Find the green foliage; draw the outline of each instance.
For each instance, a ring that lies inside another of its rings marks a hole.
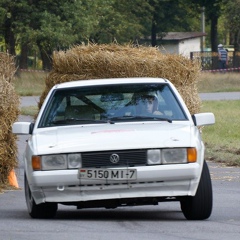
[[[162,33],[170,31],[172,32],[175,31],[188,31],[192,28],[190,27],[196,16],[196,9],[192,8],[191,2],[184,0],[174,0],[176,1],[168,0],[164,0],[160,1],[156,0],[150,0],[151,5],[153,8],[153,23],[155,26],[158,33]]]
[[[191,2],[201,7],[205,7],[206,17],[207,15],[207,20],[209,20],[214,17],[220,17],[220,16],[222,12],[223,2],[226,0],[191,0]]]
[[[191,26],[190,22],[195,14],[190,14],[190,18],[185,20],[187,15],[192,12],[186,1],[182,0],[173,1],[167,0],[162,1],[152,0],[137,0],[133,1],[123,0],[97,0],[93,1],[85,0],[54,0],[50,1],[44,0],[33,1],[23,0],[16,1],[2,0],[0,4],[0,12],[3,12],[2,23],[6,23],[7,18],[11,19],[11,24],[14,33],[18,35],[17,40],[24,43],[26,42],[31,46],[37,43],[46,49],[52,50],[61,48],[65,48],[72,44],[90,40],[101,43],[109,43],[116,39],[120,43],[132,41],[144,35],[150,35],[152,22],[155,21],[157,25],[157,31],[160,32],[172,31],[176,29],[181,30],[190,30]]]
[[[240,31],[240,14],[239,16],[240,8],[240,0],[227,0],[229,1],[224,0],[225,2],[224,8],[225,12],[225,25],[232,37],[233,38],[232,41],[234,43],[234,47],[236,51],[239,51],[240,49],[240,39],[239,35]]]
[[[119,43],[128,43],[144,36],[150,36],[153,30],[160,36],[164,36],[165,32],[180,31],[200,31],[200,24],[201,6],[205,6],[207,20],[217,19],[224,13],[227,17],[229,29],[235,32],[239,29],[239,0],[151,0],[96,0],[92,1],[86,0],[20,0],[16,1],[8,0],[0,0],[0,35],[5,38],[5,42],[10,53],[14,53],[15,45],[21,46],[23,45],[28,46],[29,50],[33,50],[39,49],[41,53],[41,57],[47,53],[44,60],[51,59],[51,54],[54,50],[70,48],[68,46],[90,41],[98,43],[109,43],[116,40]],[[213,37],[210,33],[208,38]],[[221,11],[225,8],[225,12]]]
[[[144,23],[150,23],[151,16],[150,13],[151,7],[146,0],[138,0],[134,1],[122,0],[121,1],[115,0],[106,0],[104,1],[100,0],[95,1],[96,11],[94,15],[96,20],[95,24],[94,29],[90,35],[90,39],[94,42],[101,43],[109,43],[115,40],[120,43],[129,42],[133,40],[137,37],[141,35],[145,30]]]
[[[240,26],[240,14],[239,16],[240,8],[240,0],[230,0],[232,1],[227,1],[225,7],[225,13],[227,24],[229,28],[230,31],[235,32],[239,32]]]
[[[205,9],[205,14],[207,23],[210,24],[211,28],[210,29],[210,39],[212,51],[217,52],[217,45],[219,44],[218,39],[218,21],[223,12],[223,2],[226,0],[191,0],[191,2],[196,4],[197,6],[206,8]]]

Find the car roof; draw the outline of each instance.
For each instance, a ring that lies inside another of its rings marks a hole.
[[[67,88],[83,86],[100,85],[114,84],[129,83],[145,83],[149,82],[154,83],[165,83],[169,81],[166,79],[160,78],[142,77],[134,77],[132,78],[116,78],[98,79],[80,80],[73,81],[62,83],[56,85],[55,88],[59,89],[63,88]]]

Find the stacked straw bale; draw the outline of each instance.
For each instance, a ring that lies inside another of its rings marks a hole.
[[[66,51],[55,52],[53,56],[53,69],[49,74],[45,81],[46,87],[40,99],[39,108],[40,108],[49,90],[56,84],[69,81],[89,79],[114,78],[129,77],[159,77],[166,78],[172,82],[177,88],[184,99],[191,113],[195,113],[199,111],[200,105],[200,99],[198,94],[196,85],[198,77],[200,73],[200,66],[198,62],[194,62],[184,56],[178,55],[162,54],[157,48],[140,46],[136,47],[129,45],[124,45],[124,46],[116,44],[104,45],[89,44],[76,46]]]
[[[12,83],[15,71],[14,58],[8,54],[4,53],[0,53],[0,187],[8,185],[7,179],[10,171],[17,167],[17,152],[16,137],[11,131],[13,123],[17,120],[19,113],[19,98],[14,89]]]

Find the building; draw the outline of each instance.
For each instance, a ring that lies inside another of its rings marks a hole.
[[[163,38],[157,37],[157,44],[159,47],[160,52],[164,52],[172,54],[181,54],[187,57],[190,57],[190,52],[197,52],[201,51],[201,44],[202,40],[206,35],[206,33],[198,32],[168,32]],[[151,38],[149,37],[147,38],[141,39],[141,44],[144,44],[151,45]]]

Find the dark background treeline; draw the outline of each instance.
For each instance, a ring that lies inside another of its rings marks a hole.
[[[51,56],[55,50],[64,50],[74,45],[91,42],[95,44],[116,42],[120,44],[127,43],[137,43],[139,39],[149,36],[151,37],[151,45],[156,47],[156,39],[164,36],[167,32],[196,31],[200,32],[204,29],[207,34],[205,47],[210,48],[213,52],[217,52],[217,46],[220,42],[225,45],[231,45],[235,51],[239,51],[240,41],[240,0],[130,0],[95,0],[93,1],[85,0],[0,0],[0,50],[8,53],[17,57],[17,64],[20,69],[34,68],[46,70],[51,69]]]

